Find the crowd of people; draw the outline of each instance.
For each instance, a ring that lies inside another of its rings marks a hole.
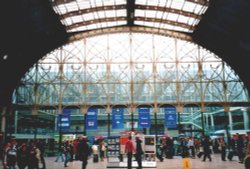
[[[18,144],[15,138],[11,138],[5,145],[2,150],[2,160],[4,169],[15,169],[17,165],[19,169],[23,169],[27,167],[29,168],[27,169],[46,169],[46,165],[44,157],[45,144],[43,141],[39,140],[32,140],[27,143],[24,143]]]
[[[203,136],[199,138],[195,137],[183,137],[179,138],[163,137],[159,138],[160,145],[159,146],[160,152],[157,151],[157,157],[172,159],[175,156],[179,156],[193,158],[201,158],[201,162],[207,160],[212,161],[212,153],[220,153],[222,161],[232,160],[235,155],[240,163],[244,163],[247,167],[250,159],[250,142],[247,137],[242,137],[242,135],[237,134],[229,140],[225,140],[223,137],[215,139],[212,139],[208,136]],[[5,145],[2,150],[2,160],[4,169],[14,169],[18,167],[20,169],[46,169],[46,163],[44,159],[45,153],[45,142],[42,140],[32,140],[18,144],[15,138],[11,138]],[[55,158],[55,162],[63,161],[63,166],[67,167],[69,162],[76,160],[82,161],[82,169],[86,169],[88,162],[88,157],[93,153],[93,162],[98,162],[100,156],[100,161],[104,161],[105,154],[107,146],[103,139],[94,141],[92,145],[90,146],[86,137],[80,136],[74,140],[64,140],[60,147],[59,145],[57,156]],[[128,141],[125,146],[125,152],[127,155],[127,163],[128,169],[132,169],[132,158],[135,157],[138,165],[137,169],[142,169],[142,162],[144,151],[142,147],[142,141],[139,137],[135,137],[135,145],[132,141],[130,135]]]
[[[30,140],[27,144],[26,142],[18,143],[15,138],[11,138],[5,145],[2,149],[2,160],[4,169],[17,169],[15,168],[24,169],[26,168],[31,169],[46,169],[46,163],[44,158],[45,146],[45,142],[41,140]],[[82,161],[82,169],[86,169],[88,162],[88,158],[91,153],[91,151],[88,141],[85,137],[80,136],[74,141],[65,140],[61,146],[59,146],[59,150],[55,162],[57,162],[61,156],[61,159],[64,163],[64,167],[68,167],[68,162],[75,160],[79,160]]]
[[[250,155],[250,143],[247,137],[242,137],[242,135],[238,134],[236,134],[233,138],[229,140],[225,140],[225,138],[221,137],[220,138],[212,139],[208,136],[203,136],[199,138],[195,137],[184,137],[176,139],[174,139],[170,137],[162,137],[160,140],[160,156],[162,157],[166,156],[165,157],[170,159],[174,156],[179,155],[183,157],[197,158],[202,158],[202,161],[206,161],[207,157],[211,162],[212,160],[211,154],[216,153],[221,153],[221,160],[224,161],[228,160],[232,161],[233,156],[238,156],[239,163],[243,163],[245,158]]]

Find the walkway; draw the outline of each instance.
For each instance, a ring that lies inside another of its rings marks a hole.
[[[213,154],[212,157],[212,162],[208,162],[208,158],[206,162],[202,162],[199,158],[194,159],[190,159],[190,169],[244,169],[244,165],[239,163],[238,162],[238,158],[236,157],[233,158],[233,161],[226,161],[224,162],[220,160],[220,158],[219,154]],[[63,169],[61,168],[70,169],[81,169],[81,162],[79,161],[70,162],[68,163],[68,167],[64,167],[64,166],[63,162],[54,162],[55,158],[56,157],[46,157],[46,161],[47,167],[46,169]],[[176,157],[173,158],[175,159],[164,159],[163,163],[157,160],[157,169],[183,169],[183,165],[182,158]],[[104,162],[99,161],[98,163],[94,163],[92,162],[92,158],[90,158],[88,164],[87,169],[106,169],[107,167],[107,160],[103,161]],[[114,169],[118,169],[116,168],[111,168]]]
[[[207,162],[203,162],[198,158],[194,159],[190,159],[190,169],[245,169],[243,164],[238,163],[238,158],[236,157],[233,158],[233,161],[226,161],[224,162],[220,160],[220,156],[218,154],[214,154],[212,157],[212,162],[206,161]],[[81,162],[79,161],[68,162],[68,167],[64,167],[64,163],[62,162],[54,162],[55,158],[56,157],[47,157],[45,158],[46,162],[46,169],[64,169],[62,168],[69,169],[81,169]],[[164,159],[163,163],[157,160],[157,167],[152,169],[183,169],[183,165],[182,158],[176,157],[173,158],[175,159]],[[88,169],[106,169],[107,167],[107,161],[106,158],[103,162],[99,161],[98,163],[92,163],[92,158],[90,158],[88,162],[89,162],[87,168]],[[0,169],[3,169],[2,162],[0,164]],[[117,168],[111,168],[114,169],[119,169]]]

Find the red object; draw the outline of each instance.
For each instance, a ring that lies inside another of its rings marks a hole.
[[[120,137],[120,143],[121,145],[125,145],[128,140],[128,137]]]
[[[134,146],[131,140],[129,140],[126,142],[125,149],[125,153],[133,153],[135,151]]]
[[[93,137],[96,139],[101,139],[105,138],[101,135],[97,135]]]

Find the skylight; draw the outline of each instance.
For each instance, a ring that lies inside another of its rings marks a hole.
[[[193,31],[195,26],[199,21],[201,19],[201,15],[207,10],[208,0],[137,0],[133,1],[119,0],[52,0],[53,7],[56,12],[61,16],[61,21],[67,28],[68,32],[83,31],[90,31],[93,29],[100,29],[109,27],[130,26],[151,27],[155,28],[166,29],[174,31],[191,32]]]

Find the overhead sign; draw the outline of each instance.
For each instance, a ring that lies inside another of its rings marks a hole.
[[[61,131],[68,130],[70,129],[70,109],[64,109],[62,113],[63,114],[58,114],[57,123],[58,130],[63,130]]]
[[[86,115],[86,119],[85,124],[87,130],[97,130],[97,109],[91,108],[92,109],[88,109],[88,111]]]
[[[176,128],[177,126],[177,121],[176,112],[176,108],[174,107],[169,107],[164,109],[165,113],[165,128]]]
[[[123,129],[124,127],[124,108],[112,108],[112,129]]]
[[[140,110],[139,111],[138,122],[139,128],[150,128],[151,123],[150,122],[150,109],[146,107],[142,107],[138,109]]]

